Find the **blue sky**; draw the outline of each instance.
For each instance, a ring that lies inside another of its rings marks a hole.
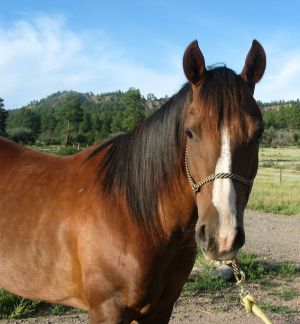
[[[174,94],[186,80],[182,70],[182,57],[185,49],[192,40],[197,39],[208,66],[221,61],[238,73],[242,70],[246,55],[254,38],[260,41],[267,53],[267,68],[264,78],[256,87],[255,98],[263,101],[296,99],[300,97],[300,2],[296,1],[213,1],[156,0],[146,1],[108,1],[18,0],[1,0],[0,17],[0,95],[4,100],[6,108],[20,107],[32,100],[39,99],[59,90],[70,90],[99,93],[121,89],[125,91],[130,87],[140,88],[142,94],[153,93],[158,97]]]

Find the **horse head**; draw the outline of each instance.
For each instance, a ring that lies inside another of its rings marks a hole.
[[[205,256],[211,259],[225,260],[234,257],[239,248],[243,246],[245,239],[243,220],[244,211],[250,194],[252,181],[256,175],[258,166],[258,142],[263,130],[263,122],[260,110],[253,96],[255,85],[262,77],[266,66],[266,56],[263,48],[255,39],[245,61],[245,65],[242,72],[238,74],[224,66],[206,68],[204,58],[196,40],[186,48],[183,59],[183,66],[185,74],[191,85],[192,90],[190,101],[186,108],[185,114],[184,127],[186,134],[186,167],[189,178],[194,190],[198,213],[198,219],[196,227],[196,239]]]

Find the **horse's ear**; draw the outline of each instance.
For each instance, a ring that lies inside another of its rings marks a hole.
[[[183,58],[183,66],[184,72],[188,80],[193,84],[196,85],[205,74],[206,73],[204,57],[200,49],[199,48],[197,40],[195,40],[189,45],[185,51]]]
[[[264,73],[266,66],[266,55],[264,50],[260,43],[256,40],[254,39],[252,43],[252,47],[247,55],[245,62],[245,65],[242,71],[241,76],[244,80],[250,84],[253,88],[254,89],[255,84],[261,79]]]

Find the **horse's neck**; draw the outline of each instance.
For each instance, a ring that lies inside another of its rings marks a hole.
[[[195,202],[192,190],[188,181],[185,174],[182,173],[174,185],[174,190],[165,194],[160,201],[159,207],[160,215],[160,219],[162,226],[163,230],[167,237],[171,236],[175,232],[180,231],[185,232],[191,230],[191,226],[194,226],[195,218],[195,214],[197,213],[196,208]]]

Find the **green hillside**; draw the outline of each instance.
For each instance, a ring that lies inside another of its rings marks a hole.
[[[167,99],[158,99],[151,94],[144,98],[137,89],[131,88],[125,92],[118,91],[96,95],[92,93],[81,93],[73,91],[68,91],[58,92],[51,95],[38,101],[34,101],[19,109],[9,110],[6,122],[6,130],[8,137],[15,141],[24,143],[55,144],[62,144],[66,145],[75,144],[91,144],[114,133],[130,131],[135,125],[146,117],[150,115],[153,110],[159,108]]]
[[[50,145],[56,144],[65,146],[79,144],[89,145],[112,134],[129,131],[139,122],[151,114],[154,110],[159,108],[168,98],[157,99],[153,94],[149,94],[146,98],[141,95],[138,89],[131,88],[125,92],[120,91],[98,94],[69,91],[56,92],[40,100],[31,102],[22,108],[5,111],[3,99],[0,100],[0,134],[7,136],[17,142],[28,144]],[[287,101],[282,101],[266,103],[258,102],[263,114],[265,126],[265,132],[262,139],[262,144],[266,146],[300,145],[300,101]]]

